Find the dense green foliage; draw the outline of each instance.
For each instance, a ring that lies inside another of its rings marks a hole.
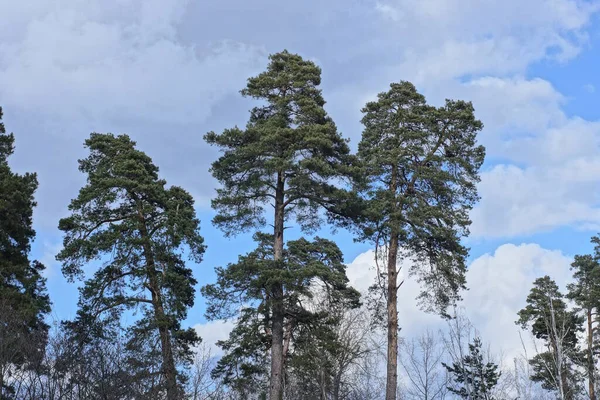
[[[125,135],[117,136],[93,133],[85,143],[91,154],[79,162],[81,171],[87,175],[87,183],[69,206],[70,216],[60,220],[59,227],[65,234],[64,247],[57,257],[63,264],[63,274],[71,280],[84,277],[83,267],[95,259],[103,263],[81,288],[77,322],[82,330],[93,325],[99,319],[110,325],[118,324],[124,310],[135,310],[142,314],[128,330],[132,341],[154,341],[159,337],[165,388],[168,399],[180,398],[175,377],[177,360],[185,362],[191,359],[191,346],[199,342],[194,330],[181,328],[181,323],[186,317],[188,308],[193,305],[195,279],[183,260],[181,252],[185,249],[194,262],[200,262],[204,249],[203,240],[199,233],[199,221],[196,217],[193,198],[180,187],[165,188],[165,181],[158,178],[158,169],[147,155],[135,148],[135,143]]]
[[[44,267],[40,262],[29,260],[29,254],[35,234],[32,224],[33,210],[36,204],[34,194],[38,184],[36,175],[32,173],[21,175],[13,172],[8,163],[8,158],[14,151],[14,134],[6,134],[2,118],[2,111],[0,107],[0,399],[5,395],[8,399],[12,390],[10,382],[6,382],[4,378],[10,378],[10,370],[13,366],[21,368],[29,366],[43,356],[48,328],[45,318],[50,309],[50,301],[46,292],[45,279],[42,275]]]
[[[600,347],[597,342],[598,332],[597,328],[598,310],[600,310],[600,238],[596,236],[591,239],[591,242],[596,244],[595,248],[594,255],[576,255],[571,267],[574,272],[573,274],[574,282],[568,285],[568,292],[566,296],[570,300],[574,301],[577,307],[576,312],[586,320],[587,330],[587,342],[582,357],[582,361],[586,367],[586,372],[588,380],[588,390],[591,400],[596,400],[596,366]]]
[[[323,107],[325,103],[320,90],[321,70],[312,62],[303,60],[300,56],[285,51],[269,56],[270,61],[266,71],[250,79],[242,94],[261,101],[260,105],[253,108],[245,130],[236,127],[217,134],[213,132],[205,134],[205,141],[222,149],[222,156],[212,164],[211,172],[221,185],[211,206],[218,212],[213,220],[228,236],[254,228],[262,229],[269,220],[273,222],[273,259],[275,267],[265,271],[264,278],[271,286],[269,290],[270,350],[271,367],[269,396],[273,400],[279,400],[283,397],[284,359],[284,339],[290,333],[285,324],[286,311],[285,276],[282,272],[286,267],[283,262],[285,222],[294,219],[304,231],[312,231],[320,226],[323,208],[330,214],[337,212],[344,193],[334,183],[348,173],[350,166],[349,148]],[[267,220],[265,208],[272,206],[273,213]]]
[[[319,227],[321,207],[332,208],[336,204],[338,191],[332,179],[342,177],[350,159],[348,143],[340,136],[334,123],[323,108],[325,102],[318,87],[321,82],[321,70],[313,62],[304,60],[299,56],[285,51],[270,56],[270,62],[266,71],[248,80],[248,85],[241,93],[246,96],[261,100],[261,105],[252,109],[245,129],[234,127],[219,134],[211,132],[204,136],[208,143],[219,147],[224,154],[212,165],[211,172],[222,186],[217,191],[217,196],[212,202],[212,206],[218,213],[213,222],[229,235],[256,228],[263,228],[271,218],[265,218],[265,207],[280,202],[286,220],[294,217],[302,227],[310,230]]]
[[[406,256],[414,261],[408,273],[417,277],[423,288],[419,296],[421,307],[445,316],[447,307],[460,299],[459,291],[465,288],[466,259],[468,251],[461,242],[461,238],[467,236],[470,223],[469,212],[478,199],[476,184],[479,180],[478,172],[484,160],[485,149],[476,143],[476,136],[483,124],[475,118],[472,103],[449,100],[441,107],[430,106],[410,82],[391,83],[389,91],[380,93],[376,101],[370,102],[362,109],[364,130],[358,147],[359,173],[354,185],[361,197],[362,213],[353,221],[359,232],[359,239],[369,241],[376,246],[377,256],[386,266],[379,268],[380,288],[387,306],[388,352],[388,378],[386,400],[396,399],[397,375],[397,341],[398,321],[397,316],[398,264]]]
[[[273,260],[273,235],[256,234],[257,249],[248,254],[240,257],[237,263],[230,264],[225,268],[217,268],[217,283],[203,287],[202,292],[208,301],[207,316],[211,319],[238,317],[236,326],[228,339],[220,344],[226,352],[214,372],[241,393],[247,393],[249,389],[256,389],[265,373],[265,365],[271,342],[269,334],[273,294],[271,281],[275,274],[283,287],[283,302],[285,334],[284,342],[284,362],[293,365],[296,352],[291,350],[301,345],[301,339],[310,332],[323,334],[327,333],[327,327],[335,326],[333,309],[348,309],[358,306],[359,293],[348,286],[341,250],[334,243],[325,239],[317,238],[313,241],[301,239],[288,242],[281,260]],[[316,307],[314,301],[316,295],[320,304],[329,304],[328,308]]]
[[[421,303],[427,310],[436,311],[445,316],[445,308],[459,298],[458,292],[466,285],[464,276],[467,251],[460,240],[468,234],[469,212],[478,199],[476,184],[479,180],[478,171],[484,161],[485,149],[476,143],[476,136],[483,124],[475,118],[471,102],[447,100],[444,106],[437,108],[426,104],[425,99],[409,81],[390,85],[390,90],[379,94],[377,101],[368,103],[363,110],[364,129],[358,152],[363,180],[356,182],[365,199],[360,239],[370,241],[380,246],[388,246],[396,239],[400,247],[417,260],[411,272],[424,284],[420,295]]]

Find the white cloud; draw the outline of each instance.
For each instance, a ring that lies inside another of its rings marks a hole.
[[[52,278],[58,274],[60,274],[60,263],[56,260],[56,256],[62,249],[62,245],[60,242],[52,243],[48,241],[43,241],[43,250],[42,255],[39,260],[45,267],[45,269],[43,272],[44,277],[48,279]]]
[[[473,224],[471,230],[473,237],[507,237],[516,235],[529,234],[554,228],[560,226],[590,227],[600,223],[600,206],[597,201],[600,193],[597,187],[597,176],[592,175],[595,171],[600,172],[600,159],[596,158],[591,159],[581,158],[556,167],[539,167],[521,168],[509,165],[499,165],[482,174],[482,181],[479,187],[482,198],[481,203],[472,211]]]
[[[234,326],[234,321],[226,321],[219,320],[215,321],[208,321],[203,323],[197,324],[193,327],[202,339],[202,342],[210,352],[212,356],[220,357],[223,353],[221,348],[216,345],[218,341],[227,339]]]
[[[183,0],[165,1],[124,0],[116,2],[90,1],[60,1],[53,3],[42,2],[35,7],[18,3],[8,6],[8,15],[3,12],[3,25],[0,34],[0,86],[0,99],[5,105],[43,113],[49,116],[71,118],[75,115],[88,119],[136,120],[181,123],[202,121],[210,114],[212,106],[226,95],[235,92],[243,86],[247,76],[257,70],[264,61],[264,53],[259,49],[239,43],[224,41],[203,50],[191,44],[184,44],[178,41],[176,28],[188,2]]]
[[[545,275],[551,276],[563,290],[571,278],[570,266],[571,258],[556,250],[545,249],[536,244],[504,244],[497,248],[493,254],[485,254],[476,259],[469,265],[467,273],[467,285],[469,289],[463,293],[463,300],[460,305],[483,338],[497,354],[502,353],[509,359],[520,354],[522,349],[519,334],[519,328],[515,323],[518,311],[524,307],[526,298],[534,280]],[[420,290],[419,285],[414,279],[407,279],[399,291],[398,296],[399,323],[402,330],[402,335],[408,338],[417,336],[428,329],[444,328],[444,323],[440,317],[422,312],[417,306],[416,298]],[[368,251],[356,257],[348,266],[347,273],[351,284],[363,293],[375,281],[374,251]],[[525,340],[529,336],[524,334]]]
[[[488,165],[482,170],[479,188],[481,200],[471,214],[472,221],[471,236],[476,238],[497,237],[509,237],[551,230],[562,225],[585,229],[600,224],[600,122],[567,115],[563,109],[567,99],[548,81],[538,78],[526,79],[520,76],[504,77],[485,76],[464,82],[453,80],[432,86],[424,85],[424,91],[432,103],[439,104],[445,97],[471,100],[474,104],[476,116],[484,122],[484,128],[479,137],[480,142],[486,146]]]
[[[557,250],[550,250],[533,243],[519,245],[505,244],[498,247],[493,254],[484,254],[471,262],[467,271],[467,285],[469,289],[463,293],[463,300],[459,305],[481,336],[485,343],[489,344],[493,353],[504,358],[504,362],[511,363],[513,358],[521,356],[523,352],[521,340],[519,335],[520,329],[515,323],[517,319],[517,312],[525,306],[526,298],[535,279],[547,275],[556,281],[563,293],[571,279],[570,265],[572,258]],[[419,309],[416,299],[420,291],[420,285],[413,279],[407,278],[398,293],[398,308],[401,336],[408,339],[416,337],[429,329],[434,331],[447,329],[445,323],[439,316],[426,313]],[[347,265],[347,275],[351,285],[364,294],[374,282],[375,276],[374,250],[370,250],[359,255]],[[213,355],[220,357],[223,351],[214,344],[219,340],[226,339],[234,325],[233,321],[215,321],[195,325],[194,327]],[[529,355],[533,354],[533,345],[527,332],[521,332]],[[405,263],[403,273],[410,264]]]
[[[577,117],[568,117],[562,109],[564,98],[549,82],[539,79],[527,80],[520,78],[487,78],[473,80],[456,91],[473,100],[478,116],[487,124],[481,136],[481,142],[486,145],[488,157],[503,162],[483,171],[479,191],[482,199],[471,214],[473,222],[471,232],[474,237],[508,237],[516,235],[529,234],[566,225],[580,227],[600,223],[600,190],[597,185],[600,175],[600,121],[590,121]]]
[[[389,27],[403,43],[404,59],[401,69],[419,83],[432,79],[438,80],[457,77],[467,74],[504,74],[524,70],[530,63],[545,58],[552,58],[563,62],[577,55],[587,37],[584,30],[593,14],[599,10],[599,4],[574,0],[533,0],[525,3],[517,0],[499,2],[491,0],[427,0],[416,2],[408,0],[390,0],[376,3],[375,9],[389,22]]]
[[[559,251],[545,249],[536,244],[506,244],[497,248],[494,254],[487,254],[478,258],[471,263],[467,274],[467,284],[469,289],[464,296],[464,303],[467,314],[485,339],[498,351],[502,350],[508,358],[513,357],[521,353],[521,343],[519,337],[519,327],[514,323],[517,319],[517,312],[525,306],[525,301],[535,279],[547,275],[554,279],[564,292],[565,286],[571,279],[571,273],[569,269],[572,259]],[[523,338],[529,338],[526,333]]]
[[[161,168],[161,174],[171,184],[179,184],[194,194],[198,205],[206,207],[215,184],[207,171],[215,153],[202,140],[202,135],[209,130],[208,121],[223,111],[217,108],[243,87],[247,78],[261,69],[268,60],[261,45],[245,45],[242,40],[222,40],[226,35],[212,41],[195,42],[181,40],[179,28],[188,6],[188,0],[130,0],[108,1],[60,0],[53,2],[33,0],[3,5],[0,26],[0,105],[4,107],[6,127],[16,133],[16,155],[10,160],[16,170],[38,172],[40,186],[36,194],[39,203],[35,213],[35,227],[54,233],[58,219],[65,215],[69,200],[74,197],[84,177],[78,172],[76,160],[85,156],[82,147],[84,139],[92,131],[130,134]],[[227,110],[238,109],[228,103]]]

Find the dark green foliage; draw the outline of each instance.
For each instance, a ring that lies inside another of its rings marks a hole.
[[[600,305],[600,264],[597,257],[590,255],[576,255],[574,261],[571,265],[571,269],[574,271],[573,276],[575,282],[568,285],[568,292],[566,297],[574,301],[581,310],[594,309]]]
[[[270,56],[270,62],[266,71],[250,79],[242,94],[261,101],[260,105],[252,109],[245,130],[236,127],[219,134],[212,132],[205,134],[205,141],[222,149],[222,156],[212,164],[211,173],[222,184],[211,204],[217,213],[213,220],[228,236],[255,228],[263,228],[271,218],[265,215],[265,207],[273,206],[273,256],[276,266],[266,279],[270,283],[271,321],[271,363],[269,399],[280,400],[283,394],[284,348],[284,278],[282,260],[283,256],[285,221],[294,220],[305,230],[316,230],[322,221],[321,209],[330,217],[344,209],[338,204],[347,196],[335,184],[349,172],[351,163],[347,142],[340,136],[334,123],[323,108],[325,102],[318,87],[321,81],[321,69],[311,62],[303,60],[300,56],[286,51]]]
[[[517,322],[523,329],[529,328],[535,337],[546,342],[548,351],[539,354],[529,361],[535,372],[530,376],[533,381],[540,382],[545,389],[562,392],[565,400],[573,399],[580,389],[579,384],[581,379],[575,367],[582,362],[582,357],[578,350],[578,335],[582,330],[583,319],[574,312],[568,309],[556,283],[548,276],[534,280],[534,285],[527,298],[527,306],[518,312],[519,318]]]
[[[517,322],[523,328],[531,327],[532,332],[536,338],[548,341],[556,341],[560,339],[566,348],[575,348],[577,344],[577,333],[581,331],[581,319],[568,309],[565,303],[557,285],[548,275],[535,280],[534,285],[527,298],[527,303],[526,307],[518,312],[519,318]],[[558,329],[564,330],[564,334],[560,338],[553,332]]]
[[[265,207],[276,202],[276,196],[280,195],[287,220],[293,215],[304,228],[317,228],[319,223],[319,211],[320,207],[333,208],[339,193],[331,179],[341,177],[349,165],[349,148],[346,141],[339,134],[334,123],[323,108],[325,102],[318,87],[321,82],[321,70],[313,62],[304,60],[299,56],[285,51],[270,56],[270,62],[266,71],[249,80],[242,94],[262,101],[263,105],[253,108],[245,130],[235,127],[218,134],[211,132],[205,135],[205,140],[210,144],[218,146],[224,153],[212,166],[211,173],[222,185],[211,204],[218,214],[213,221],[228,235],[255,228],[261,228],[266,224]],[[281,186],[281,193],[277,193],[279,182]]]
[[[575,302],[577,308],[575,311],[585,319],[587,324],[587,337],[585,348],[587,349],[583,352],[582,361],[586,368],[588,383],[588,389],[591,400],[596,400],[595,387],[597,358],[600,349],[597,342],[598,333],[597,326],[597,313],[600,308],[600,239],[596,235],[591,241],[596,244],[594,255],[577,255],[571,265],[573,272],[574,283],[568,285],[568,292],[566,297]]]
[[[461,244],[461,239],[469,234],[469,212],[478,199],[476,184],[479,180],[478,172],[484,160],[485,148],[476,144],[476,136],[483,124],[475,118],[472,103],[447,100],[444,106],[437,108],[426,104],[425,99],[410,82],[391,83],[389,91],[378,94],[377,101],[370,102],[362,109],[364,130],[358,148],[358,169],[354,173],[358,204],[344,207],[345,211],[361,209],[360,214],[354,216],[352,223],[359,233],[358,239],[371,242],[375,245],[377,259],[386,265],[378,266],[379,284],[373,287],[385,302],[388,340],[386,400],[396,400],[397,393],[398,314],[397,310],[398,276],[398,265],[402,258],[411,258],[413,262],[408,274],[416,277],[423,287],[417,299],[424,310],[447,317],[446,308],[460,299],[460,290],[465,288],[466,258],[469,250]]]
[[[461,361],[453,363],[452,367],[443,363],[444,366],[451,375],[454,385],[447,388],[461,398],[472,400],[493,400],[492,393],[493,389],[497,384],[501,374],[498,370],[498,365],[491,362],[484,362],[484,356],[482,352],[482,343],[480,338],[475,338],[473,343],[469,343],[469,354],[465,355]]]
[[[100,260],[102,264],[81,288],[77,323],[85,326],[100,320],[107,324],[118,324],[122,313],[128,309],[142,314],[129,329],[127,334],[130,340],[152,341],[160,337],[160,349],[163,354],[163,370],[170,399],[175,397],[175,360],[186,362],[191,360],[191,346],[199,342],[194,330],[181,328],[181,321],[186,318],[188,308],[193,305],[195,279],[182,258],[182,253],[185,249],[193,261],[200,262],[204,251],[203,239],[199,234],[199,221],[196,217],[193,198],[180,187],[165,188],[165,181],[158,178],[158,169],[147,155],[135,148],[135,144],[128,136],[93,133],[85,143],[90,152],[88,157],[79,161],[81,171],[87,175],[87,183],[69,206],[72,215],[60,220],[59,227],[65,233],[64,248],[57,257],[63,264],[63,273],[70,281],[84,276],[83,267],[94,260]]]
[[[410,82],[391,83],[390,90],[379,94],[377,101],[369,103],[362,109],[364,129],[358,152],[363,177],[356,185],[364,199],[364,212],[359,224],[361,240],[369,240],[379,246],[393,247],[391,241],[397,240],[399,246],[418,261],[409,273],[416,275],[424,287],[420,295],[421,306],[445,315],[446,307],[460,298],[458,293],[465,285],[465,262],[468,251],[459,241],[468,234],[469,212],[478,199],[476,184],[479,180],[478,171],[484,161],[485,149],[476,143],[476,136],[483,124],[475,118],[471,102],[447,100],[444,106],[437,108],[426,104],[425,99]]]
[[[265,395],[268,391],[269,357],[269,350],[271,343],[271,339],[267,325],[268,320],[264,313],[266,307],[262,305],[256,308],[245,307],[240,310],[236,324],[230,333],[229,338],[217,343],[223,350],[224,354],[219,360],[211,374],[214,379],[219,379],[242,398],[249,398],[254,394],[261,394]]]
[[[9,376],[8,366],[26,367],[30,363],[36,362],[43,354],[48,328],[44,318],[50,310],[50,302],[46,291],[45,280],[41,275],[45,267],[40,263],[29,259],[30,246],[36,234],[32,226],[32,216],[35,205],[34,193],[38,185],[36,175],[32,173],[22,175],[12,172],[8,163],[8,157],[14,152],[14,135],[6,134],[2,119],[2,111],[0,107],[0,398],[4,392],[7,397],[10,389],[5,379]]]
[[[306,329],[326,333],[336,317],[322,307],[310,307],[315,296],[334,307],[351,308],[359,305],[359,293],[348,286],[342,254],[338,247],[329,240],[318,238],[311,242],[304,239],[289,241],[283,255],[283,259],[277,262],[273,258],[273,236],[264,234],[256,234],[257,249],[244,256],[240,256],[238,262],[216,270],[218,276],[217,283],[203,287],[202,292],[208,301],[207,318],[212,319],[239,317],[229,339],[220,343],[226,353],[215,370],[215,374],[222,377],[228,385],[244,393],[251,389],[257,389],[266,370],[271,339],[270,335],[272,311],[272,280],[276,279],[283,284],[284,323],[286,340],[295,342],[296,335],[306,335]],[[290,350],[290,341],[286,348]],[[288,351],[285,356],[292,355]]]

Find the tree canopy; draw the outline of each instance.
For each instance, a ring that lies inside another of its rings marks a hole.
[[[378,267],[382,293],[387,305],[388,345],[388,376],[386,400],[395,400],[397,384],[398,322],[397,318],[398,264],[402,255],[415,261],[407,274],[415,276],[422,285],[419,301],[423,309],[447,316],[446,308],[460,299],[459,291],[465,288],[466,258],[469,250],[461,243],[461,238],[467,236],[470,223],[469,212],[478,199],[476,185],[479,180],[478,172],[484,160],[485,149],[475,142],[483,124],[475,118],[472,104],[464,101],[446,100],[444,107],[429,106],[413,84],[405,81],[390,84],[390,90],[378,94],[377,100],[367,103],[362,111],[364,128],[357,155],[359,173],[355,173],[355,189],[359,196],[362,212],[353,220],[359,239],[373,243],[376,249],[376,258],[385,263],[385,267]]]
[[[347,175],[351,165],[350,149],[324,108],[325,103],[320,88],[322,70],[312,62],[304,60],[298,55],[284,51],[270,56],[267,70],[249,79],[246,88],[241,91],[242,95],[259,100],[260,104],[252,109],[245,130],[235,127],[219,133],[209,132],[204,137],[208,143],[219,147],[223,154],[212,164],[211,172],[221,185],[211,205],[217,213],[213,220],[228,236],[255,228],[260,230],[271,220],[273,225],[273,259],[278,265],[267,279],[271,285],[271,354],[270,399],[277,400],[283,397],[284,339],[284,282],[279,270],[283,269],[284,233],[286,221],[295,220],[304,231],[313,231],[321,225],[323,209],[328,214],[337,213],[344,193],[336,184]],[[269,204],[274,212],[268,219],[265,214]]]
[[[14,152],[14,134],[6,134],[2,118],[2,108],[0,108],[0,398],[10,394],[11,384],[4,379],[9,377],[11,367],[25,367],[43,356],[48,328],[45,318],[50,310],[50,302],[46,289],[46,281],[42,274],[45,268],[40,262],[30,260],[31,244],[35,237],[35,231],[32,225],[33,210],[36,205],[34,194],[38,186],[36,173],[19,174],[12,172],[7,160]]]
[[[158,169],[147,155],[136,149],[135,144],[128,136],[93,133],[85,143],[90,152],[89,156],[79,161],[79,169],[87,175],[87,183],[68,207],[72,215],[60,220],[58,228],[64,232],[64,247],[56,258],[63,262],[63,273],[68,279],[84,278],[83,267],[96,259],[102,263],[81,289],[77,321],[83,327],[99,319],[116,324],[125,310],[142,310],[142,315],[129,330],[132,340],[150,339],[156,334],[159,338],[166,397],[170,400],[180,398],[176,375],[176,360],[190,361],[191,347],[200,340],[192,329],[182,329],[181,325],[194,301],[196,279],[183,259],[184,250],[194,262],[200,262],[204,251],[203,239],[199,233],[199,221],[196,216],[193,198],[184,189],[174,186],[166,188],[166,182],[158,177]]]

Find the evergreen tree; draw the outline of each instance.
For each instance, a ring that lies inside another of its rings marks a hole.
[[[142,315],[127,332],[133,340],[152,340],[158,336],[163,384],[167,400],[174,400],[182,397],[177,378],[177,361],[191,362],[191,346],[199,341],[193,329],[182,329],[181,325],[194,301],[194,276],[181,257],[185,249],[193,261],[200,262],[204,251],[203,239],[199,234],[199,221],[196,217],[193,198],[180,187],[165,188],[166,182],[158,177],[158,169],[147,155],[135,148],[135,143],[128,136],[93,133],[85,143],[90,152],[88,157],[79,161],[80,170],[87,175],[87,183],[69,206],[72,215],[60,220],[59,227],[65,234],[64,247],[57,257],[63,264],[63,274],[72,281],[84,277],[83,267],[93,260],[101,260],[102,264],[80,290],[79,312],[75,322],[82,330],[100,320],[107,326],[118,325],[122,313],[127,310],[141,311]]]
[[[588,255],[577,255],[570,267],[574,272],[573,277],[575,282],[568,285],[568,292],[566,297],[574,301],[578,308],[576,311],[582,313],[587,323],[587,339],[584,361],[586,368],[588,380],[589,400],[596,400],[595,388],[596,376],[596,363],[598,351],[598,347],[594,341],[594,337],[597,329],[594,325],[595,319],[595,314],[600,307],[600,265],[599,261],[600,255],[600,248],[596,245],[596,253],[595,257]],[[596,237],[591,240],[597,244],[600,238]]]
[[[321,210],[335,211],[341,195],[334,184],[344,174],[349,162],[349,147],[324,109],[325,102],[318,87],[321,81],[321,69],[311,62],[303,60],[300,56],[285,51],[270,56],[270,62],[266,71],[250,79],[242,94],[262,101],[261,105],[253,108],[245,130],[236,127],[219,134],[212,132],[205,135],[205,140],[210,144],[218,146],[223,152],[222,156],[212,164],[211,173],[222,185],[211,204],[218,214],[213,220],[228,236],[267,225],[266,210],[274,210],[268,220],[273,222],[273,258],[276,265],[266,279],[271,286],[269,299],[271,343],[270,400],[279,400],[282,396],[284,324],[284,283],[280,278],[280,272],[285,268],[282,262],[284,245],[284,223],[294,218],[304,230],[317,229],[321,221]]]
[[[387,305],[387,329],[388,339],[386,400],[395,400],[397,387],[398,319],[397,313],[398,273],[397,268],[402,250],[416,261],[409,274],[417,276],[424,287],[418,299],[427,311],[436,311],[446,317],[445,308],[459,298],[459,292],[465,285],[465,260],[469,251],[459,241],[467,235],[470,222],[468,213],[478,198],[475,184],[479,181],[478,171],[484,160],[484,147],[476,145],[476,135],[482,128],[481,122],[475,119],[471,102],[447,100],[444,106],[438,108],[427,105],[424,97],[408,82],[390,84],[390,90],[379,94],[377,101],[370,102],[362,109],[364,129],[358,152],[362,177],[355,183],[363,201],[363,213],[357,221],[361,240],[368,240],[376,245],[377,259],[386,258],[380,276],[384,281],[382,289]]]
[[[220,375],[229,386],[246,396],[260,389],[272,336],[273,300],[272,280],[276,279],[282,286],[282,309],[284,314],[283,365],[289,364],[295,335],[305,329],[318,329],[331,323],[331,314],[321,309],[314,310],[307,306],[316,293],[325,298],[321,299],[340,308],[358,306],[358,292],[348,286],[341,251],[333,242],[318,238],[312,242],[302,239],[288,242],[280,260],[274,260],[273,235],[257,234],[254,239],[259,243],[256,250],[239,258],[238,263],[228,265],[227,268],[217,268],[217,283],[205,286],[202,291],[208,302],[207,317],[214,320],[237,316],[238,320],[228,340],[220,343],[226,352],[225,356],[220,360],[214,374]]]
[[[498,365],[491,362],[484,362],[484,357],[482,351],[482,341],[478,337],[474,339],[473,343],[469,343],[469,354],[465,355],[460,362],[456,362],[451,366],[442,363],[447,370],[451,375],[455,385],[447,389],[464,399],[475,400],[493,400],[492,391],[497,384],[501,374],[498,370]]]
[[[22,175],[12,172],[7,159],[14,151],[14,134],[6,134],[2,118],[2,111],[0,107],[0,398],[9,398],[12,390],[8,380],[11,368],[27,367],[42,357],[47,337],[48,327],[44,320],[50,309],[50,302],[46,292],[45,281],[41,274],[45,267],[40,263],[29,259],[30,245],[36,235],[32,225],[32,216],[35,205],[34,194],[38,184],[36,174],[28,173]]]
[[[579,383],[582,379],[578,375],[576,367],[581,361],[577,350],[578,342],[577,334],[581,332],[582,318],[578,317],[575,312],[569,310],[557,285],[548,275],[535,280],[534,285],[527,298],[527,306],[518,312],[519,318],[517,322],[523,329],[530,328],[535,338],[543,340],[546,344],[548,351],[536,355],[530,362],[534,372],[531,377],[532,381],[540,382],[545,389],[557,391],[561,400],[574,400],[579,390]]]

